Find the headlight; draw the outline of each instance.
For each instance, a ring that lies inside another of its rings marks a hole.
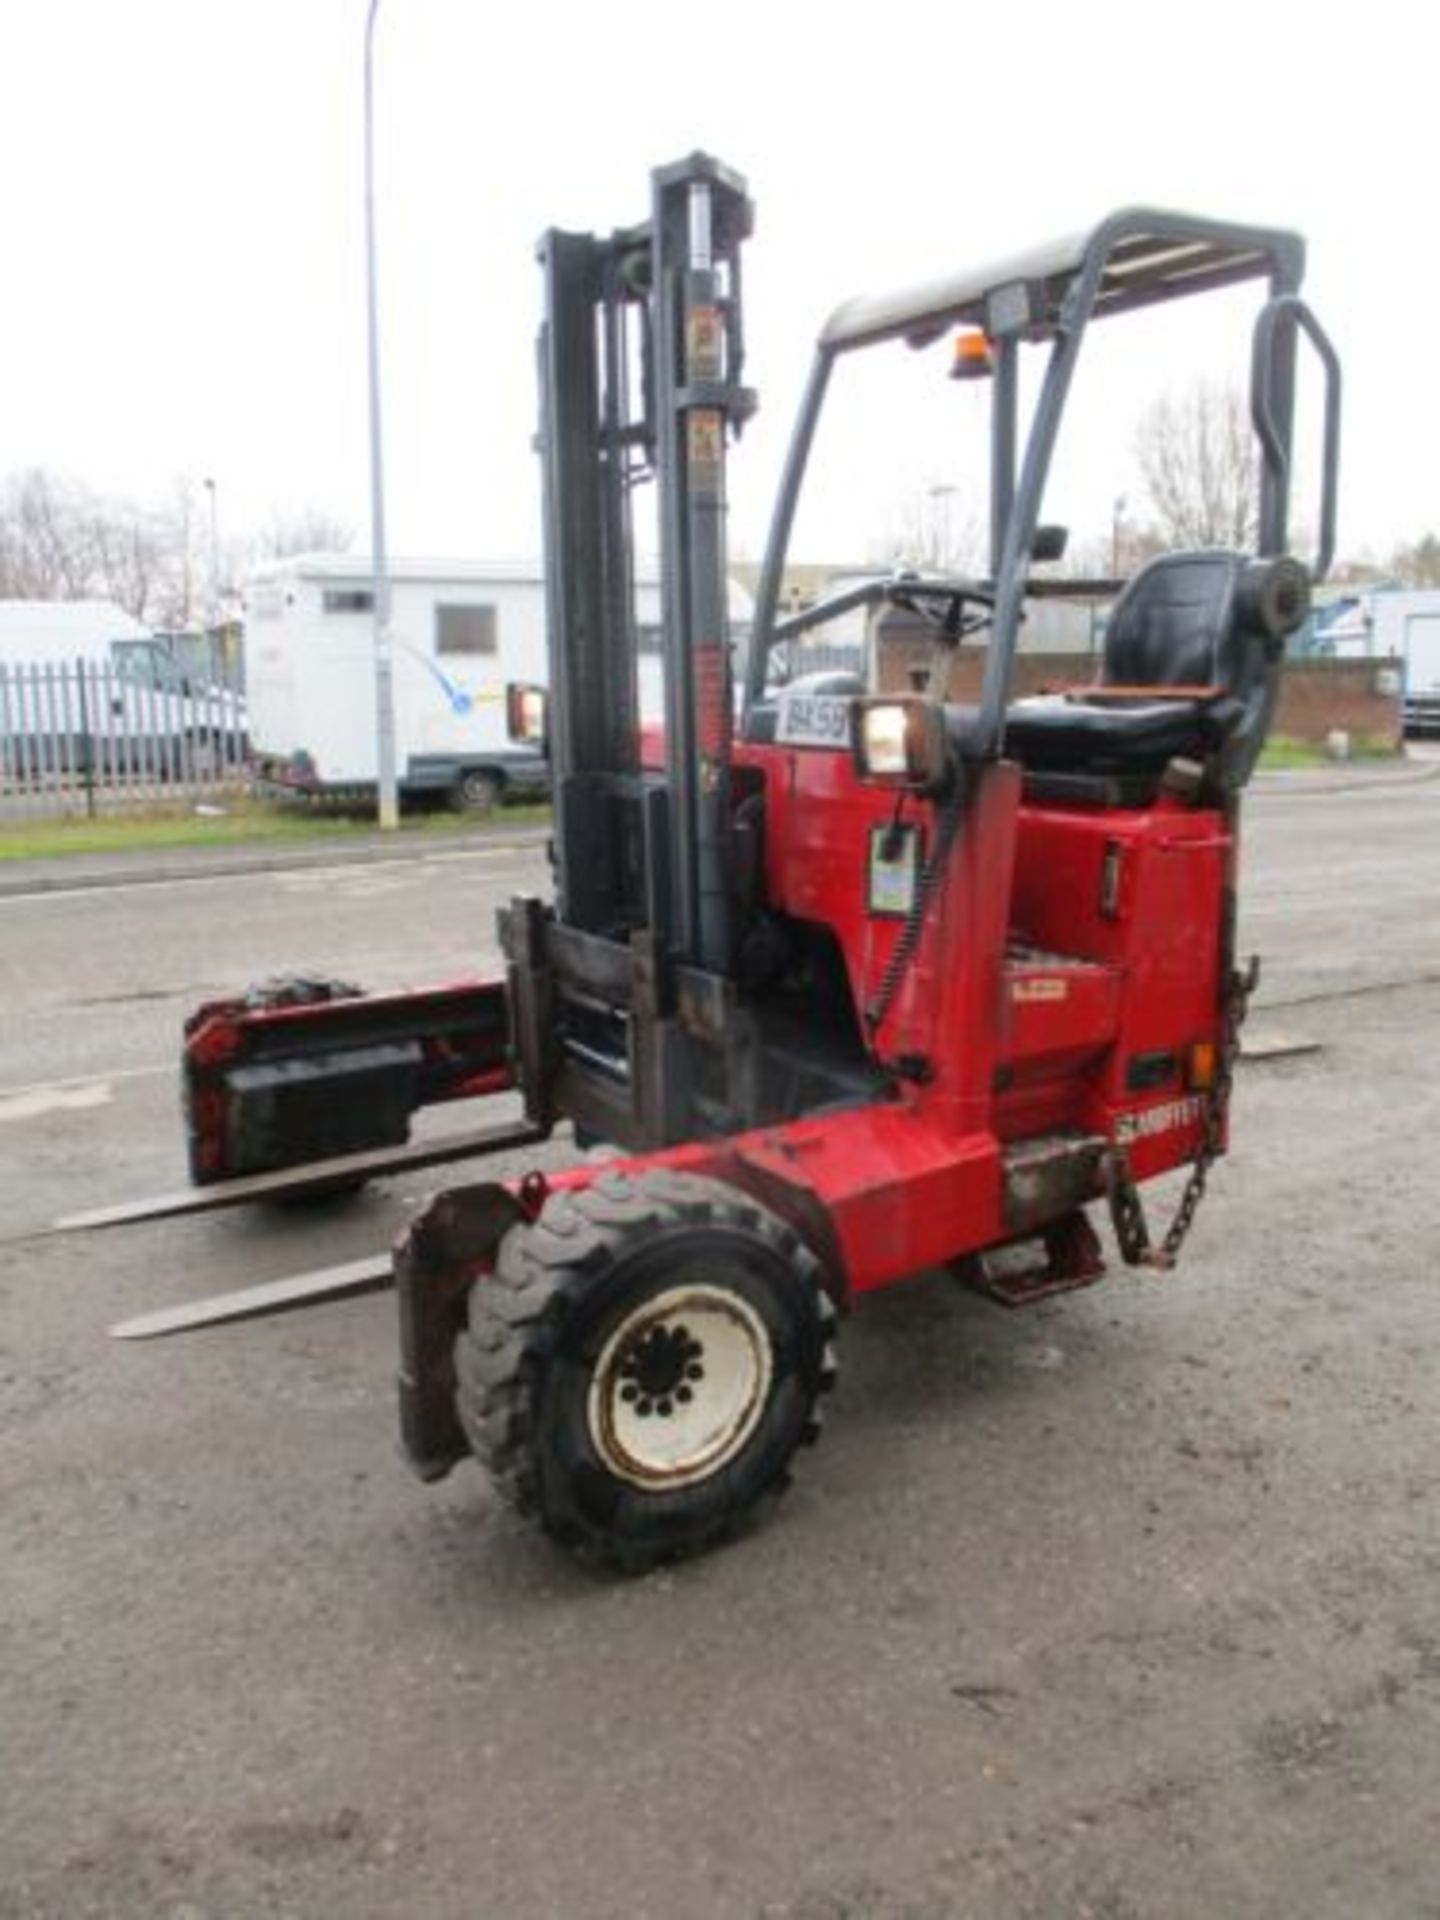
[[[907,745],[907,713],[900,705],[885,705],[865,709],[862,714],[860,732],[860,756],[862,771],[872,778],[902,777],[908,772]]]
[[[546,737],[548,712],[548,697],[545,689],[531,685],[512,685],[507,689],[508,729],[511,738],[517,742],[530,745],[542,745]]]
[[[924,697],[895,697],[860,700],[855,703],[854,755],[858,775],[864,781],[925,792],[942,785],[949,765],[942,709]]]

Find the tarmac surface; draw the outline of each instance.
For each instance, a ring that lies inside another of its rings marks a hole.
[[[422,844],[376,831],[308,845],[294,842],[163,848],[124,853],[69,854],[0,862],[0,899],[38,892],[117,887],[262,872],[297,871],[341,865],[386,864],[399,860],[467,857],[478,848],[543,849],[551,835],[548,826],[508,826],[503,813],[467,840],[437,838]],[[1406,758],[1264,773],[1256,780],[1256,791],[1273,797],[1315,794],[1331,796],[1440,780],[1440,744],[1412,743]]]
[[[1426,768],[1269,777],[1248,807],[1242,942],[1267,956],[1254,1025],[1320,1042],[1319,1050],[1242,1067],[1233,1141],[1176,1276],[1113,1275],[1098,1288],[1010,1316],[933,1274],[867,1303],[843,1328],[840,1382],[824,1439],[768,1522],[719,1555],[638,1581],[585,1573],[498,1509],[475,1469],[425,1490],[398,1463],[392,1437],[393,1305],[382,1297],[139,1347],[109,1342],[106,1327],[136,1311],[373,1252],[452,1171],[384,1183],[346,1207],[172,1221],[105,1236],[47,1236],[57,1214],[180,1184],[173,1062],[181,1017],[202,996],[302,963],[381,986],[489,969],[496,902],[546,882],[538,839],[289,864],[83,869],[0,900],[0,1901],[0,1915],[499,1915],[984,1916],[1440,1916],[1440,1097],[1430,1057],[1440,1028],[1440,783]]]

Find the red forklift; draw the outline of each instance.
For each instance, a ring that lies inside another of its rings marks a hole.
[[[566,1545],[634,1566],[706,1548],[783,1485],[835,1379],[836,1321],[868,1292],[938,1266],[1015,1307],[1098,1279],[1103,1255],[1087,1207],[1107,1208],[1124,1262],[1171,1266],[1226,1138],[1238,1032],[1254,977],[1234,949],[1240,799],[1270,725],[1283,653],[1333,552],[1341,377],[1332,345],[1301,297],[1304,243],[1294,234],[1145,209],[1121,211],[1079,237],[836,310],[822,330],[780,487],[747,646],[733,648],[727,615],[726,460],[755,403],[744,384],[741,253],[753,218],[743,180],[699,154],[655,173],[650,219],[608,235],[547,233],[539,362],[551,675],[545,719],[555,801],[553,900],[518,897],[500,915],[506,977],[388,996],[302,979],[201,1008],[185,1028],[184,1087],[196,1205],[328,1191],[398,1168],[538,1143],[569,1122],[576,1164],[439,1191],[390,1256],[150,1317],[119,1331],[152,1334],[392,1283],[399,1297],[401,1430],[408,1459],[427,1481],[475,1455],[506,1499]],[[1250,400],[1260,484],[1257,551],[1169,552],[1115,583],[1094,684],[1010,697],[1026,604],[1065,585],[1031,569],[1063,551],[1064,530],[1041,523],[1042,498],[1073,375],[1092,322],[1256,281]],[[780,584],[815,431],[834,377],[869,349],[933,352],[938,375],[982,376],[989,401],[989,573],[884,576],[782,618]],[[855,611],[924,623],[925,665],[903,692],[847,670],[793,676],[803,634]],[[638,487],[654,487],[662,555],[664,726],[641,741],[631,513]],[[1325,396],[1318,553],[1308,567],[1286,551],[1300,343],[1317,355]],[[437,1146],[408,1144],[409,1119],[422,1105],[517,1089],[525,1118]],[[1174,1224],[1152,1237],[1139,1190],[1147,1180],[1189,1167]],[[985,649],[978,704],[949,700],[952,663],[966,644]],[[544,700],[515,688],[512,727],[534,733]],[[1021,365],[1030,354],[1039,379],[1021,444]]]

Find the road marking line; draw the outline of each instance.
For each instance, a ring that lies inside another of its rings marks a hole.
[[[92,1109],[110,1103],[114,1098],[112,1086],[100,1080],[88,1085],[0,1097],[0,1124],[32,1120],[53,1112]]]
[[[1240,1056],[1243,1061],[1261,1061],[1324,1051],[1322,1042],[1307,1035],[1277,1028],[1256,1030],[1248,1025],[1241,1037]]]
[[[31,1095],[92,1086],[98,1084],[108,1085],[113,1082],[176,1072],[175,1062],[82,1075],[44,1082],[26,1084],[0,1089],[0,1101]]]
[[[434,866],[463,862],[493,862],[518,855],[545,862],[545,841],[510,843],[502,847],[448,851],[418,850],[372,860],[249,868],[174,876],[166,879],[137,878],[119,882],[81,882],[72,887],[37,888],[33,891],[0,894],[0,907],[85,898],[101,893],[124,894],[133,891],[161,892],[181,887],[228,884],[249,879],[273,878],[284,873],[321,877],[367,868]]]

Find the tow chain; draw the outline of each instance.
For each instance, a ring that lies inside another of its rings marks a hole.
[[[1127,1147],[1116,1142],[1106,1156],[1105,1174],[1110,1213],[1120,1251],[1126,1264],[1166,1271],[1172,1269],[1205,1194],[1210,1169],[1222,1151],[1235,1065],[1238,1058],[1240,1031],[1259,977],[1259,957],[1252,957],[1243,972],[1232,969],[1226,983],[1222,1043],[1215,1077],[1206,1106],[1202,1138],[1173,1221],[1158,1246],[1153,1243],[1140,1192],[1131,1172]]]

